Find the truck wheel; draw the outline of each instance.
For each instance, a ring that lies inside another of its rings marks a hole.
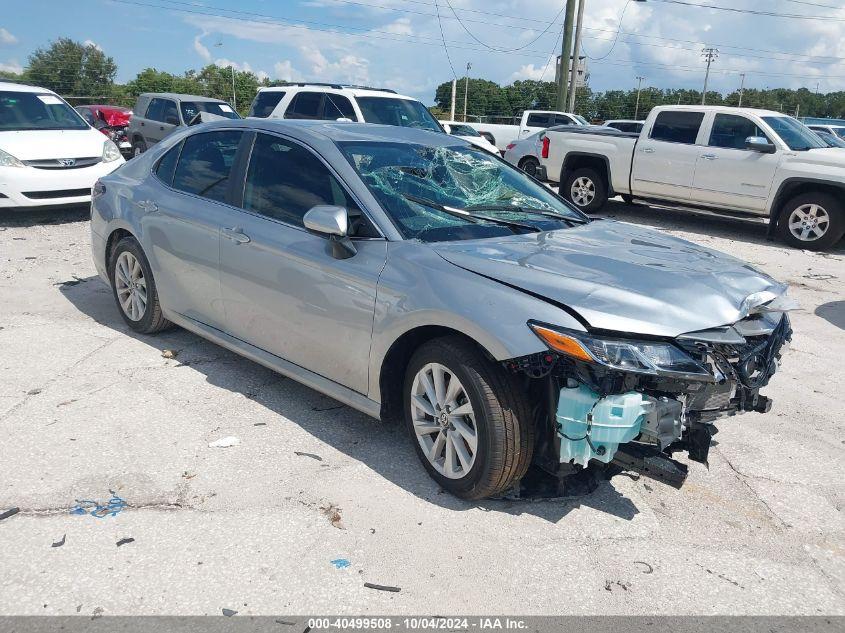
[[[793,247],[815,251],[828,249],[838,242],[845,233],[845,214],[841,203],[830,194],[810,192],[794,197],[785,204],[778,218],[777,230],[784,242]]]
[[[138,156],[143,153],[148,149],[144,140],[139,138],[134,138],[132,145],[132,150],[133,156]]]
[[[481,499],[501,494],[507,490],[525,474],[533,454],[534,432],[527,396],[514,377],[500,365],[490,360],[472,343],[460,337],[444,337],[426,343],[415,352],[407,368],[404,384],[404,417],[416,452],[431,477],[445,490],[463,499]]]
[[[560,193],[582,211],[586,213],[590,213],[601,209],[607,201],[607,189],[603,179],[595,170],[588,168],[583,168],[573,171],[568,175]]]

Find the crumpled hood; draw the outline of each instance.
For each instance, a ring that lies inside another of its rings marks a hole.
[[[103,134],[91,128],[81,130],[42,130],[6,131],[0,132],[0,149],[22,161],[64,158],[85,158],[102,156],[104,143],[106,139]]]
[[[760,293],[766,301],[785,292],[786,287],[740,260],[662,233],[614,221],[601,220],[559,231],[516,235],[506,238],[432,244],[437,253],[452,264],[567,306],[582,316],[592,328],[639,334],[674,337],[680,334],[730,324],[745,317],[749,295]]]

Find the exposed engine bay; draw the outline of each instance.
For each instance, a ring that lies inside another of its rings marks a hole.
[[[759,311],[730,326],[679,336],[673,341],[627,341],[616,338],[607,339],[557,330],[541,324],[529,324],[549,346],[549,351],[505,362],[509,370],[524,373],[533,397],[538,432],[534,464],[545,471],[559,476],[578,472],[594,463],[615,464],[680,488],[687,475],[687,466],[671,458],[674,452],[687,451],[690,460],[707,464],[712,437],[719,431],[713,423],[721,418],[749,411],[767,413],[773,401],[760,393],[776,371],[783,351],[793,335],[787,313]]]

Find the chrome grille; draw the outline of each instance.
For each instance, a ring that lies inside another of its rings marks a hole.
[[[39,169],[75,169],[89,167],[102,161],[102,157],[83,157],[81,158],[62,158],[50,159],[30,160],[22,161],[25,165]]]

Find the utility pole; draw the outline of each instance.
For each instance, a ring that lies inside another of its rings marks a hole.
[[[575,40],[572,58],[572,63],[570,84],[569,91],[569,103],[568,112],[575,113],[575,103],[579,62],[579,58],[581,46],[584,12],[586,0],[579,0],[576,26],[575,31]]]
[[[702,55],[706,61],[707,65],[702,96],[702,105],[705,105],[708,82],[711,63],[718,57],[718,49],[711,47],[702,48]]]
[[[741,84],[739,92],[739,100],[738,107],[742,107],[742,101],[744,89],[744,85],[746,74],[744,73],[740,73],[741,79]]]
[[[568,102],[567,79],[568,64],[570,59],[572,48],[572,32],[575,10],[575,4],[576,0],[567,0],[565,18],[563,28],[560,63],[560,71],[558,89],[557,109],[561,111],[565,110]]]
[[[450,117],[450,121],[454,121],[455,119],[456,96],[457,84],[457,79],[453,77],[452,84],[451,102]]]
[[[235,70],[234,65],[231,66],[232,78],[232,82],[233,104],[233,109],[237,112],[237,106],[235,86]]]
[[[635,109],[634,120],[638,120],[638,113],[642,81],[646,78],[642,76],[637,76],[638,84],[636,102]]]
[[[466,122],[467,118],[467,106],[468,88],[469,72],[471,68],[471,63],[467,61],[466,69],[465,86],[465,90],[463,110],[463,122]]]

